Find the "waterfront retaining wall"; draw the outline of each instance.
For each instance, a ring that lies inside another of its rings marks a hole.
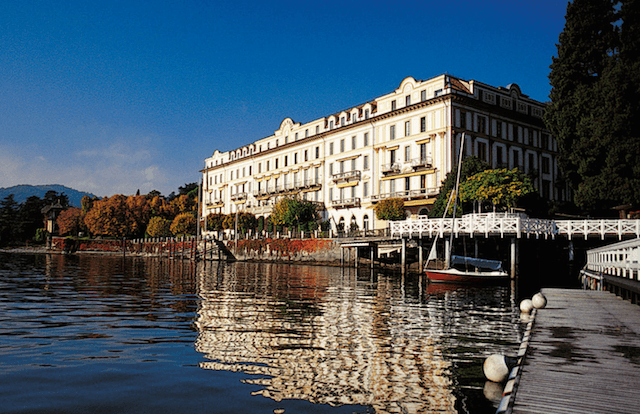
[[[258,239],[250,240],[239,240],[236,248],[235,241],[227,241],[226,245],[229,250],[232,251],[238,260],[267,261],[290,262],[303,262],[309,264],[313,263],[324,264],[340,264],[341,257],[340,244],[330,239]]]
[[[330,239],[317,239],[248,239],[238,240],[237,249],[233,240],[225,242],[226,247],[234,254],[237,260],[289,262],[289,263],[302,262],[309,264],[340,264],[341,257],[340,244]],[[191,258],[195,256],[196,251],[205,249],[204,241],[200,241],[198,247],[194,238],[166,238],[122,240],[79,239],[59,237],[52,237],[51,250],[69,253],[79,252],[96,253],[123,253],[128,255],[149,256],[163,256]],[[216,254],[210,257],[218,257]],[[207,248],[213,247],[209,244]]]
[[[195,239],[185,238],[162,238],[123,240],[78,239],[59,237],[53,237],[51,241],[51,250],[68,253],[83,252],[92,253],[124,253],[129,255],[152,256],[191,256],[195,251]]]

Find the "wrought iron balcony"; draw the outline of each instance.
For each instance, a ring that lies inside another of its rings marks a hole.
[[[357,170],[352,170],[354,171],[348,171],[335,174],[332,175],[332,180],[335,182],[347,181],[356,180],[360,180],[361,178],[361,171]]]
[[[246,192],[241,192],[243,193],[239,193],[233,194],[231,196],[231,200],[233,201],[246,200],[248,195]]]
[[[331,201],[331,206],[334,208],[341,208],[360,207],[361,204],[360,199],[361,198],[357,198],[353,197],[355,198],[349,198]]]
[[[215,208],[224,206],[224,201],[221,199],[213,199],[209,201],[206,204],[208,208]]]
[[[371,196],[371,201],[376,202],[388,198],[401,198],[407,200],[423,198],[427,197],[436,196],[439,192],[439,188],[420,188],[422,189],[406,190],[379,194]]]
[[[306,180],[299,180],[294,183],[294,188],[299,189],[317,188],[321,187],[321,183],[320,182],[315,180],[316,179],[308,179]]]
[[[401,163],[395,162],[393,163],[387,164],[383,164],[382,167],[382,173],[384,174],[399,173],[401,170]]]
[[[411,162],[411,166],[415,169],[423,167],[427,167],[427,168],[432,166],[432,158],[430,157],[422,157],[420,158],[412,159]]]

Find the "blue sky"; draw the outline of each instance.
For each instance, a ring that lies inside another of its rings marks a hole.
[[[65,0],[25,1],[0,0],[0,188],[20,184],[61,184],[102,196],[158,190],[167,195],[185,183],[198,181],[204,161],[215,149],[228,150],[272,134],[286,116],[303,123],[359,104],[394,90],[407,75],[422,80],[444,73],[497,86],[517,83],[525,94],[546,102],[550,89],[547,76],[564,23],[567,1],[319,1],[207,1]]]

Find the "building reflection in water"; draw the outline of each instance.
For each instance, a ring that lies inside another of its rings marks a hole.
[[[201,299],[196,324],[199,333],[195,346],[209,361],[200,363],[203,369],[238,371],[257,376],[244,381],[263,387],[255,393],[279,401],[286,399],[299,399],[321,404],[358,404],[372,406],[377,413],[406,412],[457,412],[450,358],[445,358],[443,337],[463,316],[455,309],[449,309],[437,300],[431,301],[423,299],[430,294],[419,286],[414,295],[408,294],[399,276],[372,275],[359,278],[354,269],[245,263],[216,267],[215,263],[203,265],[198,272],[198,293]],[[484,332],[492,332],[486,328],[477,313],[476,327]],[[444,296],[439,293],[433,298]]]

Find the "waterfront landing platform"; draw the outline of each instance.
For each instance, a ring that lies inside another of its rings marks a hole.
[[[510,413],[640,413],[640,306],[625,301],[608,292],[560,289],[542,289],[548,301],[547,307],[537,311],[531,332],[526,358],[520,369],[520,377],[516,386]]]

